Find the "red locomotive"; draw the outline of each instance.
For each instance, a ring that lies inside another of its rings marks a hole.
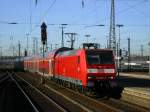
[[[64,47],[53,51],[47,54],[47,55],[44,59],[39,57],[31,58],[29,58],[24,61],[24,65],[26,70],[31,71],[42,73],[42,72],[51,78],[61,82],[62,83],[67,83],[67,85],[70,85],[80,89],[85,90],[99,91],[103,89],[108,90],[108,89],[117,87],[117,84],[115,80],[116,76],[116,72],[114,58],[113,51],[108,49],[86,49],[85,47],[81,49],[73,50],[69,48]]]

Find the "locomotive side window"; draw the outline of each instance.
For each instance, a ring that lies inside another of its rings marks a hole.
[[[113,58],[113,54],[112,51],[87,51],[87,63],[90,64],[113,64],[114,62]]]
[[[71,56],[76,54],[77,50],[69,50],[71,51],[60,52],[59,55],[67,56]]]
[[[80,56],[78,56],[78,65],[80,62]]]

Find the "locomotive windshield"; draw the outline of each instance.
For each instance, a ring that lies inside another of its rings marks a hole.
[[[87,51],[87,63],[90,64],[113,64],[114,62],[113,58],[113,54],[112,51]]]

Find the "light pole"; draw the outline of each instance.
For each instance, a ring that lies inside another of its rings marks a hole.
[[[120,34],[121,36],[120,32],[120,28],[124,26],[125,25],[119,24],[115,25],[118,27],[119,33],[118,37],[117,50],[117,55],[118,59],[117,57],[118,62],[117,67],[119,69],[121,69],[121,54],[120,56],[121,52],[120,47],[120,41],[121,39]]]
[[[98,24],[96,25],[91,25],[83,27],[85,28],[94,27],[98,27],[96,26],[100,27],[104,27],[106,25],[102,24]],[[89,34],[84,36],[87,38],[87,44],[88,42],[88,38],[91,36]]]
[[[126,39],[128,40],[128,71],[129,71],[131,67],[130,63],[131,59],[131,58],[130,54],[131,56],[130,51],[130,38]]]
[[[18,45],[18,52],[19,62],[21,58],[21,45],[19,40]]]
[[[65,27],[64,26],[68,25],[66,24],[61,24],[62,26],[61,25],[62,31],[62,38],[61,43],[61,47],[64,47],[64,29]]]
[[[14,47],[13,40],[13,36],[10,36],[11,44],[10,46],[12,50],[12,55],[14,58]]]
[[[92,35],[88,34],[84,36],[87,38],[87,43],[89,43],[89,39],[88,38]]]
[[[29,47],[28,42],[29,34],[26,34],[27,42],[27,57],[28,55],[28,51]]]
[[[67,41],[71,43],[71,47],[69,48],[73,49],[74,48],[75,36],[78,34],[76,33],[66,33],[65,32],[66,36],[67,34],[70,39],[70,41]]]
[[[2,58],[2,47],[0,47],[0,55]]]
[[[150,73],[150,42],[148,43],[149,47],[149,75]]]
[[[37,39],[39,38],[33,37],[33,55],[37,55],[38,53],[38,40]]]
[[[58,48],[58,44],[55,44],[55,49],[57,49]]]

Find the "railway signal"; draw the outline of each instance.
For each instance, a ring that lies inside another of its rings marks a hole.
[[[41,40],[43,45],[45,45],[47,41],[47,33],[46,28],[47,30],[47,26],[44,21],[41,26]]]
[[[25,48],[24,55],[26,58],[27,56],[27,50]]]
[[[43,45],[43,76],[41,78],[41,83],[44,84],[45,83],[44,76],[44,55],[45,51],[44,46],[47,45],[47,33],[46,28],[47,30],[47,26],[44,21],[41,26],[41,41]]]
[[[85,5],[84,0],[82,0],[82,7],[83,9]]]

